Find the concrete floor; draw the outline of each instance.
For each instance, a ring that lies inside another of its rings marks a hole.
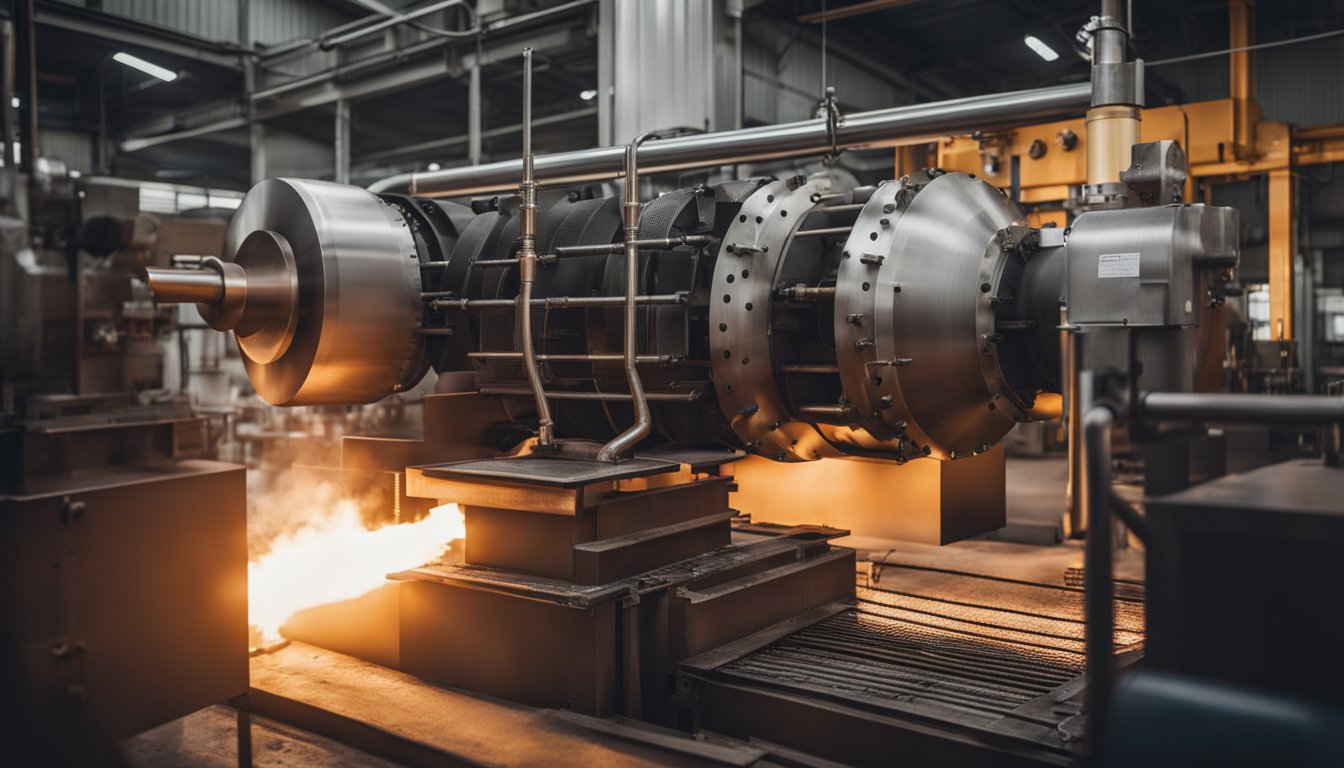
[[[234,710],[222,705],[207,708],[134,737],[123,743],[123,749],[130,764],[138,768],[233,768],[237,767],[236,716]],[[252,729],[253,747],[253,765],[262,768],[395,768],[396,764],[359,751],[318,735],[295,729],[268,719],[254,716]]]

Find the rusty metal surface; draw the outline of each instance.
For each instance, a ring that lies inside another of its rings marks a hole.
[[[666,688],[678,662],[685,656],[769,626],[816,605],[853,596],[854,551],[836,548],[808,529],[798,539],[780,536],[738,546],[722,546],[676,563],[635,573],[617,582],[587,586],[569,581],[468,564],[426,567],[391,575],[400,583],[400,669],[431,679],[538,706],[562,706],[601,716],[623,714],[671,724]],[[729,526],[726,514],[716,525]]]

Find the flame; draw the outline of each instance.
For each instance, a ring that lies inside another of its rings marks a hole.
[[[249,619],[264,640],[278,639],[280,627],[297,611],[315,606],[359,597],[386,583],[386,574],[426,564],[440,557],[451,541],[465,537],[464,517],[455,503],[435,507],[422,519],[413,523],[391,524],[371,531],[362,524],[358,504],[348,500],[336,503],[329,514],[276,537],[266,553],[249,563]]]

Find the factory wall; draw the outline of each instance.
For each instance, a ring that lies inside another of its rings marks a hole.
[[[746,125],[788,122],[811,118],[826,84],[837,86],[837,95],[843,104],[854,110],[867,110],[910,103],[914,100],[912,94],[843,59],[832,49],[827,53],[827,84],[821,83],[822,58],[820,42],[812,33],[804,33],[778,22],[770,21],[744,25],[742,46],[743,72],[743,120]]]
[[[1286,46],[1263,49],[1255,53],[1256,94],[1264,119],[1306,126],[1325,123],[1344,122],[1344,90],[1336,86],[1339,73],[1344,72],[1344,38],[1333,38]],[[1175,87],[1180,95],[1179,102],[1193,102],[1225,98],[1228,94],[1228,61],[1224,56],[1154,67],[1149,70],[1149,105],[1167,103],[1163,82]]]

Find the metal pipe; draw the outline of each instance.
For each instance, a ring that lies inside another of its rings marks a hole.
[[[848,236],[853,230],[853,226],[839,226],[841,227],[821,228],[806,230],[799,230],[794,233],[794,238],[838,236]]]
[[[853,406],[834,404],[805,404],[798,407],[798,412],[800,415],[820,417],[834,417],[849,418],[857,414]]]
[[[19,164],[20,171],[27,174],[31,185],[36,174],[36,160],[39,156],[37,72],[35,19],[34,0],[20,0],[17,7],[21,14],[18,33],[23,36],[21,50],[25,60],[24,69],[25,89],[22,106],[25,110],[20,129],[21,158]],[[82,291],[83,280],[76,281],[76,293]],[[6,158],[5,162],[9,165],[10,159]]]
[[[1080,538],[1086,530],[1086,520],[1082,510],[1081,490],[1082,486],[1081,453],[1081,428],[1082,414],[1078,395],[1080,370],[1079,363],[1081,338],[1078,327],[1070,323],[1066,304],[1061,301],[1060,310],[1061,353],[1063,394],[1065,402],[1066,454],[1067,475],[1066,494],[1067,517],[1069,524],[1069,537]]]
[[[16,65],[16,38],[13,21],[6,20],[0,23],[0,37],[3,47],[2,75],[4,84],[0,88],[4,92],[0,97],[4,99],[0,106],[0,144],[4,164],[11,166],[14,162],[14,148],[16,139],[15,128],[16,114],[12,103],[16,93],[15,69]]]
[[[1147,520],[1132,504],[1120,496],[1113,488],[1111,494],[1111,507],[1113,512],[1125,525],[1146,546],[1150,546],[1152,541],[1151,529]]]
[[[616,462],[652,431],[651,415],[636,363],[638,336],[636,305],[639,283],[638,279],[640,250],[638,237],[642,208],[639,192],[638,151],[644,142],[657,137],[656,132],[646,131],[639,134],[625,149],[625,166],[624,197],[622,209],[624,223],[625,285],[623,349],[627,382],[635,414],[635,423],[603,446],[596,455],[599,461]]]
[[[535,358],[540,362],[624,362],[624,354],[613,354],[597,353],[595,354],[538,354]],[[473,352],[466,355],[470,359],[495,359],[514,360],[521,359],[521,353],[501,351],[497,352]],[[672,362],[675,358],[671,355],[638,355],[637,362],[641,364],[663,364]]]
[[[532,323],[532,302],[531,297],[537,264],[537,254],[535,248],[537,197],[537,184],[535,180],[532,147],[532,48],[523,48],[523,136],[522,180],[517,187],[521,199],[518,261],[520,277],[520,289],[516,301],[516,315],[519,319],[522,351],[526,376],[536,405],[538,420],[538,445],[547,448],[554,446],[553,423],[535,356]]]
[[[1160,421],[1181,421],[1231,423],[1290,424],[1300,426],[1319,426],[1325,423],[1344,423],[1344,397],[1327,395],[1271,395],[1212,393],[1148,392],[1139,394],[1138,409],[1140,417]]]
[[[473,27],[467,30],[448,32],[440,36],[455,37],[469,37],[478,34],[481,30],[474,8],[463,0],[445,0],[434,4],[388,17],[382,21],[345,33],[319,39],[318,46],[323,50],[328,50],[365,37],[381,31],[454,6],[461,6],[473,20]]]
[[[529,305],[550,309],[616,307],[625,305],[626,296],[608,296],[574,297],[563,296],[531,299]],[[518,302],[513,299],[448,299],[436,299],[431,303],[432,308],[493,309],[516,307]],[[642,305],[675,305],[685,303],[688,295],[685,291],[672,294],[640,295],[635,297],[635,303]]]
[[[626,393],[611,393],[576,391],[547,391],[544,395],[551,399],[574,400],[621,401],[630,399],[630,395]],[[672,393],[649,393],[645,395],[646,400],[672,402],[691,402],[699,399],[702,395],[701,391],[698,390],[682,394]],[[514,388],[481,387],[479,391],[483,395],[511,396],[526,397],[530,396],[530,390]]]
[[[505,259],[483,259],[474,261],[469,265],[473,268],[483,268],[498,267],[517,266],[518,262],[516,258],[509,258]],[[537,261],[539,264],[544,263],[549,263],[555,260],[554,256],[548,255],[537,255]]]
[[[950,133],[1008,127],[1083,112],[1090,103],[1090,84],[1081,83],[884,109],[848,115],[836,133],[836,147],[847,148],[934,138]],[[823,154],[832,150],[824,117],[792,123],[663,139],[643,149],[640,159],[648,173]],[[397,175],[376,183],[369,188],[378,193],[403,193],[424,196],[464,196],[510,190],[520,171],[520,161],[512,160],[471,167]],[[557,184],[617,178],[624,168],[621,147],[606,147],[542,156],[534,165],[540,181]]]
[[[780,290],[780,296],[786,300],[799,301],[815,301],[835,298],[836,292],[835,286],[810,286],[803,284],[799,284]]]
[[[1111,444],[1115,415],[1107,405],[1091,401],[1092,389],[1090,378],[1084,377],[1084,398],[1089,401],[1082,418],[1084,479],[1083,502],[1087,521],[1084,584],[1086,670],[1085,709],[1087,717],[1088,748],[1092,755],[1102,754],[1108,710],[1114,690],[1115,676],[1113,625],[1113,579],[1111,509]]]
[[[708,244],[712,238],[701,235],[684,235],[679,237],[640,239],[635,242],[636,246],[641,249],[668,249],[680,246],[702,246]],[[562,246],[555,248],[554,257],[571,257],[612,254],[623,252],[626,244],[621,243]]]
[[[803,217],[808,217],[815,214],[827,214],[856,213],[862,210],[865,204],[845,204],[825,206],[821,206],[810,210],[805,213]]]
[[[223,301],[225,290],[225,278],[222,272],[212,269],[189,270],[152,267],[146,267],[146,273],[148,286],[156,303],[163,304],[193,303],[200,304],[217,304]]]

